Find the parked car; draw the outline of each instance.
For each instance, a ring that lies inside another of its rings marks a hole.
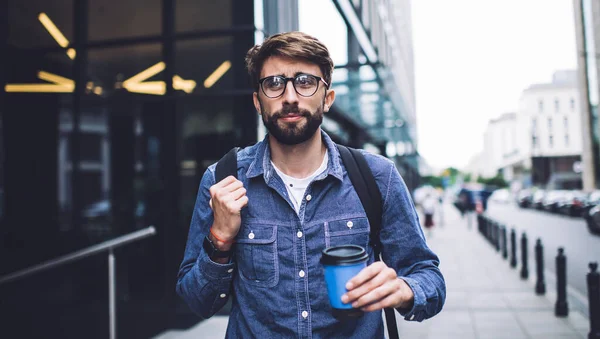
[[[454,205],[459,211],[463,214],[468,211],[476,211],[479,204],[484,212],[487,208],[487,203],[488,199],[492,193],[492,190],[485,188],[487,187],[476,185],[470,185],[461,188],[458,192],[455,198]]]
[[[594,234],[599,234],[600,236],[600,205],[597,205],[590,209],[588,214],[585,218],[588,226],[589,231]]]
[[[493,191],[489,197],[489,201],[491,202],[503,204],[508,204],[512,202],[513,201],[512,196],[509,190],[507,189],[498,189]]]
[[[541,210],[543,209],[543,200],[546,194],[546,191],[541,189],[537,189],[532,198],[532,202],[531,206],[536,209]]]
[[[589,211],[594,207],[597,205],[600,205],[600,190],[594,190],[587,196],[583,203],[581,214],[582,217],[587,218],[589,215]]]
[[[558,212],[558,205],[559,201],[564,200],[568,191],[562,190],[553,190],[547,192],[542,201],[543,209],[546,211],[554,213]]]
[[[567,191],[557,204],[557,209],[559,213],[571,216],[581,216],[582,214],[584,203],[587,199],[587,197],[585,193],[581,191],[577,190]]]
[[[523,189],[518,192],[516,201],[517,201],[518,206],[522,208],[526,208],[531,206],[533,201],[533,197],[534,193],[532,189]]]

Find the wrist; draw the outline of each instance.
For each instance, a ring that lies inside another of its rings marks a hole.
[[[227,251],[232,248],[233,245],[235,241],[235,236],[230,236],[228,237],[223,235],[211,227],[208,235],[212,242],[214,243],[215,247],[221,251]]]

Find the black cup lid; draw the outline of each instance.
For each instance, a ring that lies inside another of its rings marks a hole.
[[[343,245],[341,246],[330,247],[323,250],[322,253],[321,263],[325,265],[347,265],[359,263],[368,260],[368,255],[366,251],[363,247],[356,245]]]

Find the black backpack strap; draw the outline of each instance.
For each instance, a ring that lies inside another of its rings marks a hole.
[[[380,236],[383,208],[382,197],[371,170],[363,154],[358,150],[337,144],[337,146],[351,181],[365,210],[371,227],[370,234],[370,243],[374,250],[375,260],[380,260],[381,248]],[[385,307],[384,311],[388,330],[389,339],[399,339],[394,309]]]
[[[382,198],[374,177],[363,154],[358,150],[337,144],[338,148],[349,177],[358,195],[367,215],[371,229],[370,234],[370,243],[375,252],[375,257],[378,258],[381,251],[380,233],[382,217]]]
[[[237,178],[237,152],[239,151],[240,147],[234,147],[219,160],[216,166],[215,171],[215,182],[217,183],[227,177],[231,175]]]

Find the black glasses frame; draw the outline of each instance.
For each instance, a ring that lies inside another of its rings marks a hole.
[[[310,74],[305,73],[301,73],[294,77],[274,76],[270,76],[259,79],[258,83],[263,93],[269,98],[278,98],[284,95],[287,88],[288,81],[292,81],[293,88],[297,94],[303,97],[311,97],[318,91],[320,82],[323,82],[328,89],[329,84],[321,77]],[[309,76],[315,78],[317,81],[317,85],[314,92],[309,95],[304,95],[299,93],[295,86],[296,86],[294,80],[301,76]],[[279,95],[272,97],[268,95],[264,89],[263,85],[264,81],[271,78],[278,78],[283,80],[284,84],[283,91]]]

